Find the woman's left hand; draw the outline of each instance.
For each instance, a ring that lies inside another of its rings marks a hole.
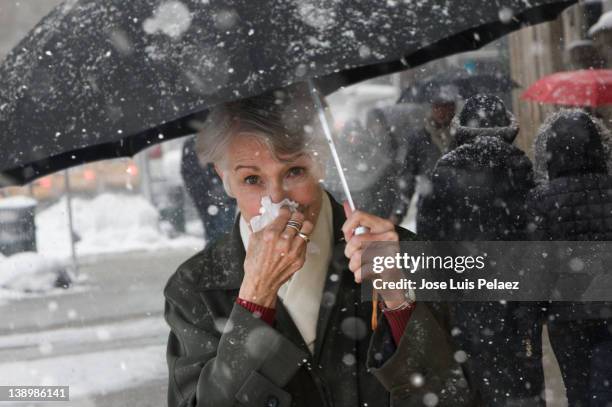
[[[349,269],[353,272],[355,281],[360,284],[363,280],[362,267],[366,265],[362,263],[362,254],[368,242],[378,241],[379,242],[399,242],[399,237],[394,225],[390,220],[381,218],[376,216],[359,210],[351,211],[348,202],[344,202],[344,208],[347,219],[342,228],[346,243],[344,255],[349,259]],[[387,306],[392,307],[397,304],[404,302],[405,298],[403,290],[385,290],[383,296]],[[354,234],[354,230],[359,226],[363,226],[369,229],[368,233],[357,235]],[[383,280],[389,280],[390,274],[398,274],[386,272],[382,276]],[[396,254],[399,250],[399,243],[395,249]]]

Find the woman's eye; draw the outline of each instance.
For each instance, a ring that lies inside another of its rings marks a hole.
[[[305,171],[306,171],[305,168],[301,167],[292,167],[289,171],[289,176],[294,177],[296,177],[304,175]]]
[[[244,180],[245,183],[249,185],[255,185],[259,183],[259,176],[253,175],[249,176],[247,176]]]

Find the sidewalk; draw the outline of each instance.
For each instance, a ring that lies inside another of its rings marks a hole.
[[[139,316],[160,315],[163,311],[163,289],[167,280],[180,264],[197,252],[195,250],[180,250],[149,252],[137,252],[88,258],[81,264],[79,274],[86,280],[66,290],[60,289],[48,295],[26,297],[15,300],[7,300],[6,304],[0,306],[0,336],[10,334],[25,332],[33,332],[62,327],[75,327],[133,318]]]
[[[65,403],[53,402],[58,406],[99,407],[166,406],[167,373],[165,350],[169,330],[163,318],[163,289],[167,280],[180,264],[196,252],[187,250],[155,252],[138,252],[85,259],[80,271],[86,282],[69,289],[50,294],[11,300],[0,306],[0,385],[70,385],[70,401]],[[0,402],[0,406],[17,405],[22,406],[41,406],[49,403],[16,403]]]

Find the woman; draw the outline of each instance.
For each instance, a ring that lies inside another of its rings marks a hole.
[[[346,213],[320,185],[327,150],[308,94],[302,86],[223,105],[210,113],[197,142],[198,153],[202,162],[213,162],[228,194],[236,199],[240,214],[232,231],[184,263],[170,279],[165,289],[166,304],[165,317],[171,328],[167,352],[170,377],[169,406],[389,406],[391,398],[396,405],[422,405],[424,401],[455,405],[467,402],[465,383],[453,358],[439,321],[427,305],[408,303],[401,292],[386,292],[377,329],[373,333],[370,319],[372,307],[360,300],[362,242],[370,241],[399,241],[413,238],[409,232],[395,228],[391,222],[359,211],[353,213],[345,206]],[[287,202],[294,210],[282,207],[271,223],[262,225],[259,216],[262,202],[275,204]],[[369,233],[355,237],[353,230],[360,225],[370,228]]]

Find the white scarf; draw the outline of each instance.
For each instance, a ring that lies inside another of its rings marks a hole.
[[[322,298],[324,285],[332,255],[333,233],[333,224],[331,203],[327,194],[323,192],[321,208],[314,230],[310,237],[304,266],[293,275],[279,290],[278,295],[298,329],[311,353],[314,353],[318,316]],[[251,232],[246,221],[240,216],[240,234],[246,250]]]

